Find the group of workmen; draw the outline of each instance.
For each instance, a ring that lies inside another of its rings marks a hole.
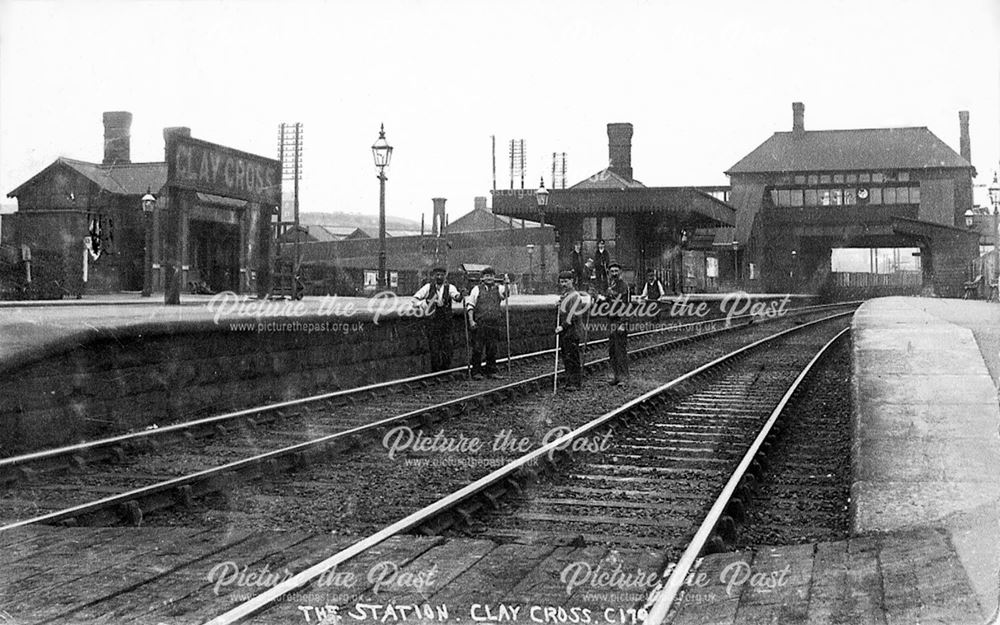
[[[470,351],[469,369],[472,379],[501,378],[496,366],[497,351],[505,322],[509,356],[509,312],[504,304],[510,294],[510,279],[505,275],[502,284],[498,284],[493,267],[486,267],[481,273],[480,283],[465,298],[460,290],[446,280],[447,273],[445,267],[433,267],[431,280],[414,294],[414,304],[424,306],[432,372],[450,368],[452,350],[451,327],[453,303],[464,302],[466,341]],[[631,297],[628,283],[621,277],[621,268],[618,263],[608,261],[599,279],[588,284],[590,292],[585,296],[578,290],[585,283],[585,276],[577,271],[562,271],[559,275],[560,297],[555,331],[567,381],[561,386],[566,391],[580,390],[582,381],[581,343],[586,344],[590,317],[590,302],[605,301],[612,314],[607,319],[609,326],[608,340],[611,369],[610,385],[627,383],[629,376],[627,343],[628,331],[627,318],[619,313],[626,309]],[[661,284],[651,274],[643,294],[651,299],[658,299],[663,290]]]

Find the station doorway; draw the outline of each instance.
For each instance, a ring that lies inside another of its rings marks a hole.
[[[192,219],[190,223],[191,259],[192,265],[188,280],[196,284],[202,281],[212,292],[237,291],[239,287],[239,252],[240,246],[239,225]]]

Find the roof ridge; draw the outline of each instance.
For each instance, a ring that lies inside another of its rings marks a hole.
[[[892,130],[929,130],[928,126],[894,126],[892,127],[849,128],[835,129],[826,129],[804,130],[805,134],[812,133],[845,132],[860,132],[869,131]],[[786,135],[794,134],[794,131],[774,131],[775,135],[781,134]]]

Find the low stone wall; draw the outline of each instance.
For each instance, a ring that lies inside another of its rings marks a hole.
[[[0,383],[0,395],[8,399],[0,404],[0,457],[8,455],[235,410],[429,372],[426,337],[423,320],[386,315],[376,321],[370,316],[336,317],[315,315],[263,320],[204,320],[132,326],[80,340],[75,346],[47,351],[46,355],[5,372]],[[511,353],[517,355],[554,346],[555,304],[538,302],[511,306]],[[636,324],[636,329],[646,329],[659,323],[681,323],[726,315],[717,298],[691,301],[686,315],[664,302],[658,319]],[[453,367],[463,366],[467,359],[465,332],[457,306],[452,331]],[[595,316],[591,338],[603,338],[607,324]],[[498,356],[506,357],[506,346],[502,338]]]

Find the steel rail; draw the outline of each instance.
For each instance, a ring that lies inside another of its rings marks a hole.
[[[651,595],[657,597],[644,621],[644,625],[658,625],[663,623],[679,593],[692,566],[710,538],[714,529],[767,437],[782,414],[792,397],[816,364],[832,345],[848,333],[851,328],[845,328],[822,347],[799,374],[776,406],[736,468],[697,531],[691,542],[685,550],[662,589],[655,589]]]
[[[181,487],[203,482],[230,472],[243,471],[272,460],[330,445],[343,439],[349,441],[354,437],[368,434],[382,427],[395,424],[456,407],[461,408],[467,403],[542,383],[554,374],[544,373],[539,375],[481,391],[429,406],[419,408],[349,429],[274,450],[194,473],[149,485],[75,506],[22,520],[0,527],[0,533],[28,525],[40,523],[51,523],[83,515],[133,501],[145,499]],[[696,338],[703,338],[726,332],[729,327],[700,333],[694,337],[683,337],[662,343],[637,349],[631,355],[637,355],[651,352]],[[609,361],[609,357],[605,357],[585,363],[584,367],[595,368]],[[560,368],[555,375],[565,370]]]
[[[393,380],[255,407],[185,422],[44,450],[0,459],[0,471],[44,460],[80,454],[191,430],[216,425],[230,421],[320,402],[350,397],[397,386],[402,386],[455,375],[464,375],[466,366]],[[634,337],[645,336],[656,333],[677,332],[722,321],[742,321],[759,315],[746,314],[737,316],[716,318],[634,333]],[[856,305],[856,301],[803,307],[792,309],[789,314],[800,315],[828,308]],[[541,357],[554,353],[552,347],[542,350],[512,357],[512,361]],[[606,338],[588,342],[585,346],[598,345],[607,342]]]
[[[570,447],[573,441],[595,429],[626,414],[634,408],[693,378],[716,368],[768,343],[813,326],[853,314],[852,311],[833,315],[782,331],[733,351],[682,375],[573,430],[452,493],[388,526],[368,537],[287,579],[245,602],[208,621],[205,625],[230,625],[258,612],[283,596],[304,586],[340,564],[372,548],[391,537],[421,525],[503,480],[508,479],[545,456]]]

